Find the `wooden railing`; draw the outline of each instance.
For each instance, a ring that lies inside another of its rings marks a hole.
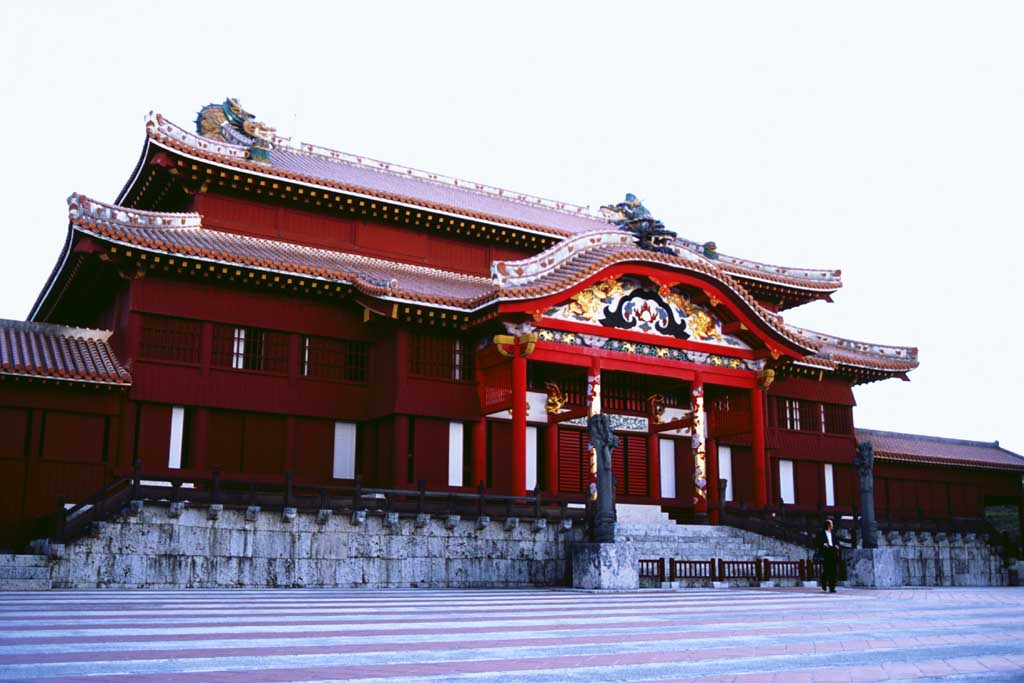
[[[665,558],[657,559],[639,559],[639,576],[642,578],[653,578],[661,582],[665,581]]]
[[[822,562],[813,560],[777,561],[766,558],[747,560],[726,560],[719,558],[711,558],[707,560],[690,560],[670,558],[640,559],[640,578],[654,578],[665,582],[665,565],[668,564],[668,581],[693,580],[716,581],[743,580],[761,581],[782,580],[810,581],[821,577]],[[840,558],[837,562],[837,575],[839,580],[846,580],[846,563]]]
[[[670,571],[670,580],[675,581],[681,579],[705,579],[714,580],[716,573],[717,562],[713,559],[707,561],[695,560],[689,560],[669,559]]]
[[[482,482],[476,492],[427,490],[424,482],[420,481],[416,489],[391,489],[364,487],[358,475],[353,486],[331,487],[297,483],[289,471],[283,481],[243,475],[223,476],[216,467],[209,476],[197,476],[184,472],[170,474],[165,470],[158,473],[144,473],[140,462],[136,461],[131,475],[116,479],[87,500],[70,507],[62,497],[58,498],[51,526],[51,541],[64,544],[85,534],[92,524],[120,513],[131,500],[139,500],[166,504],[181,503],[235,507],[258,506],[262,509],[279,510],[286,508],[309,511],[327,509],[341,513],[362,510],[381,513],[451,515],[473,518],[488,516],[497,519],[513,517],[530,519],[573,520],[588,520],[588,502],[582,494],[573,495],[543,496],[539,489],[529,496],[511,496],[488,493]]]

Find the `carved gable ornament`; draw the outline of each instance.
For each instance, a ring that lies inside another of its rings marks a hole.
[[[683,288],[663,285],[641,278],[627,276],[603,280],[573,295],[566,303],[550,308],[544,313],[545,317],[598,326],[625,330],[658,336],[745,349],[751,348],[735,336],[723,334],[721,321],[709,307],[695,303]]]

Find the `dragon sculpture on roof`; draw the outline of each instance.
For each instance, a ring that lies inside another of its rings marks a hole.
[[[275,129],[255,120],[255,116],[242,108],[238,99],[228,97],[223,103],[206,105],[198,112],[196,120],[197,133],[204,137],[249,147],[250,158],[256,161],[269,162]]]
[[[671,246],[676,238],[676,233],[666,228],[660,220],[655,219],[638,198],[633,193],[627,193],[624,201],[614,205],[606,205],[601,207],[602,211],[609,220],[623,230],[629,231],[635,235],[641,248],[662,253],[674,254],[675,250]]]

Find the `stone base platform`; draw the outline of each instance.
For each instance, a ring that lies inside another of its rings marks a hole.
[[[595,590],[634,590],[639,588],[639,562],[633,546],[629,544],[603,543],[578,543],[571,546],[572,582],[573,588]]]

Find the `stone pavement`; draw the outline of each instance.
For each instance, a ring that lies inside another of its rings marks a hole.
[[[116,681],[146,683],[304,681],[520,681],[532,683],[586,681],[852,681],[903,680],[1024,681],[1024,588],[891,590],[842,590],[833,596],[814,589],[648,591],[598,594],[565,590],[329,590],[55,591],[0,594],[0,681]]]

